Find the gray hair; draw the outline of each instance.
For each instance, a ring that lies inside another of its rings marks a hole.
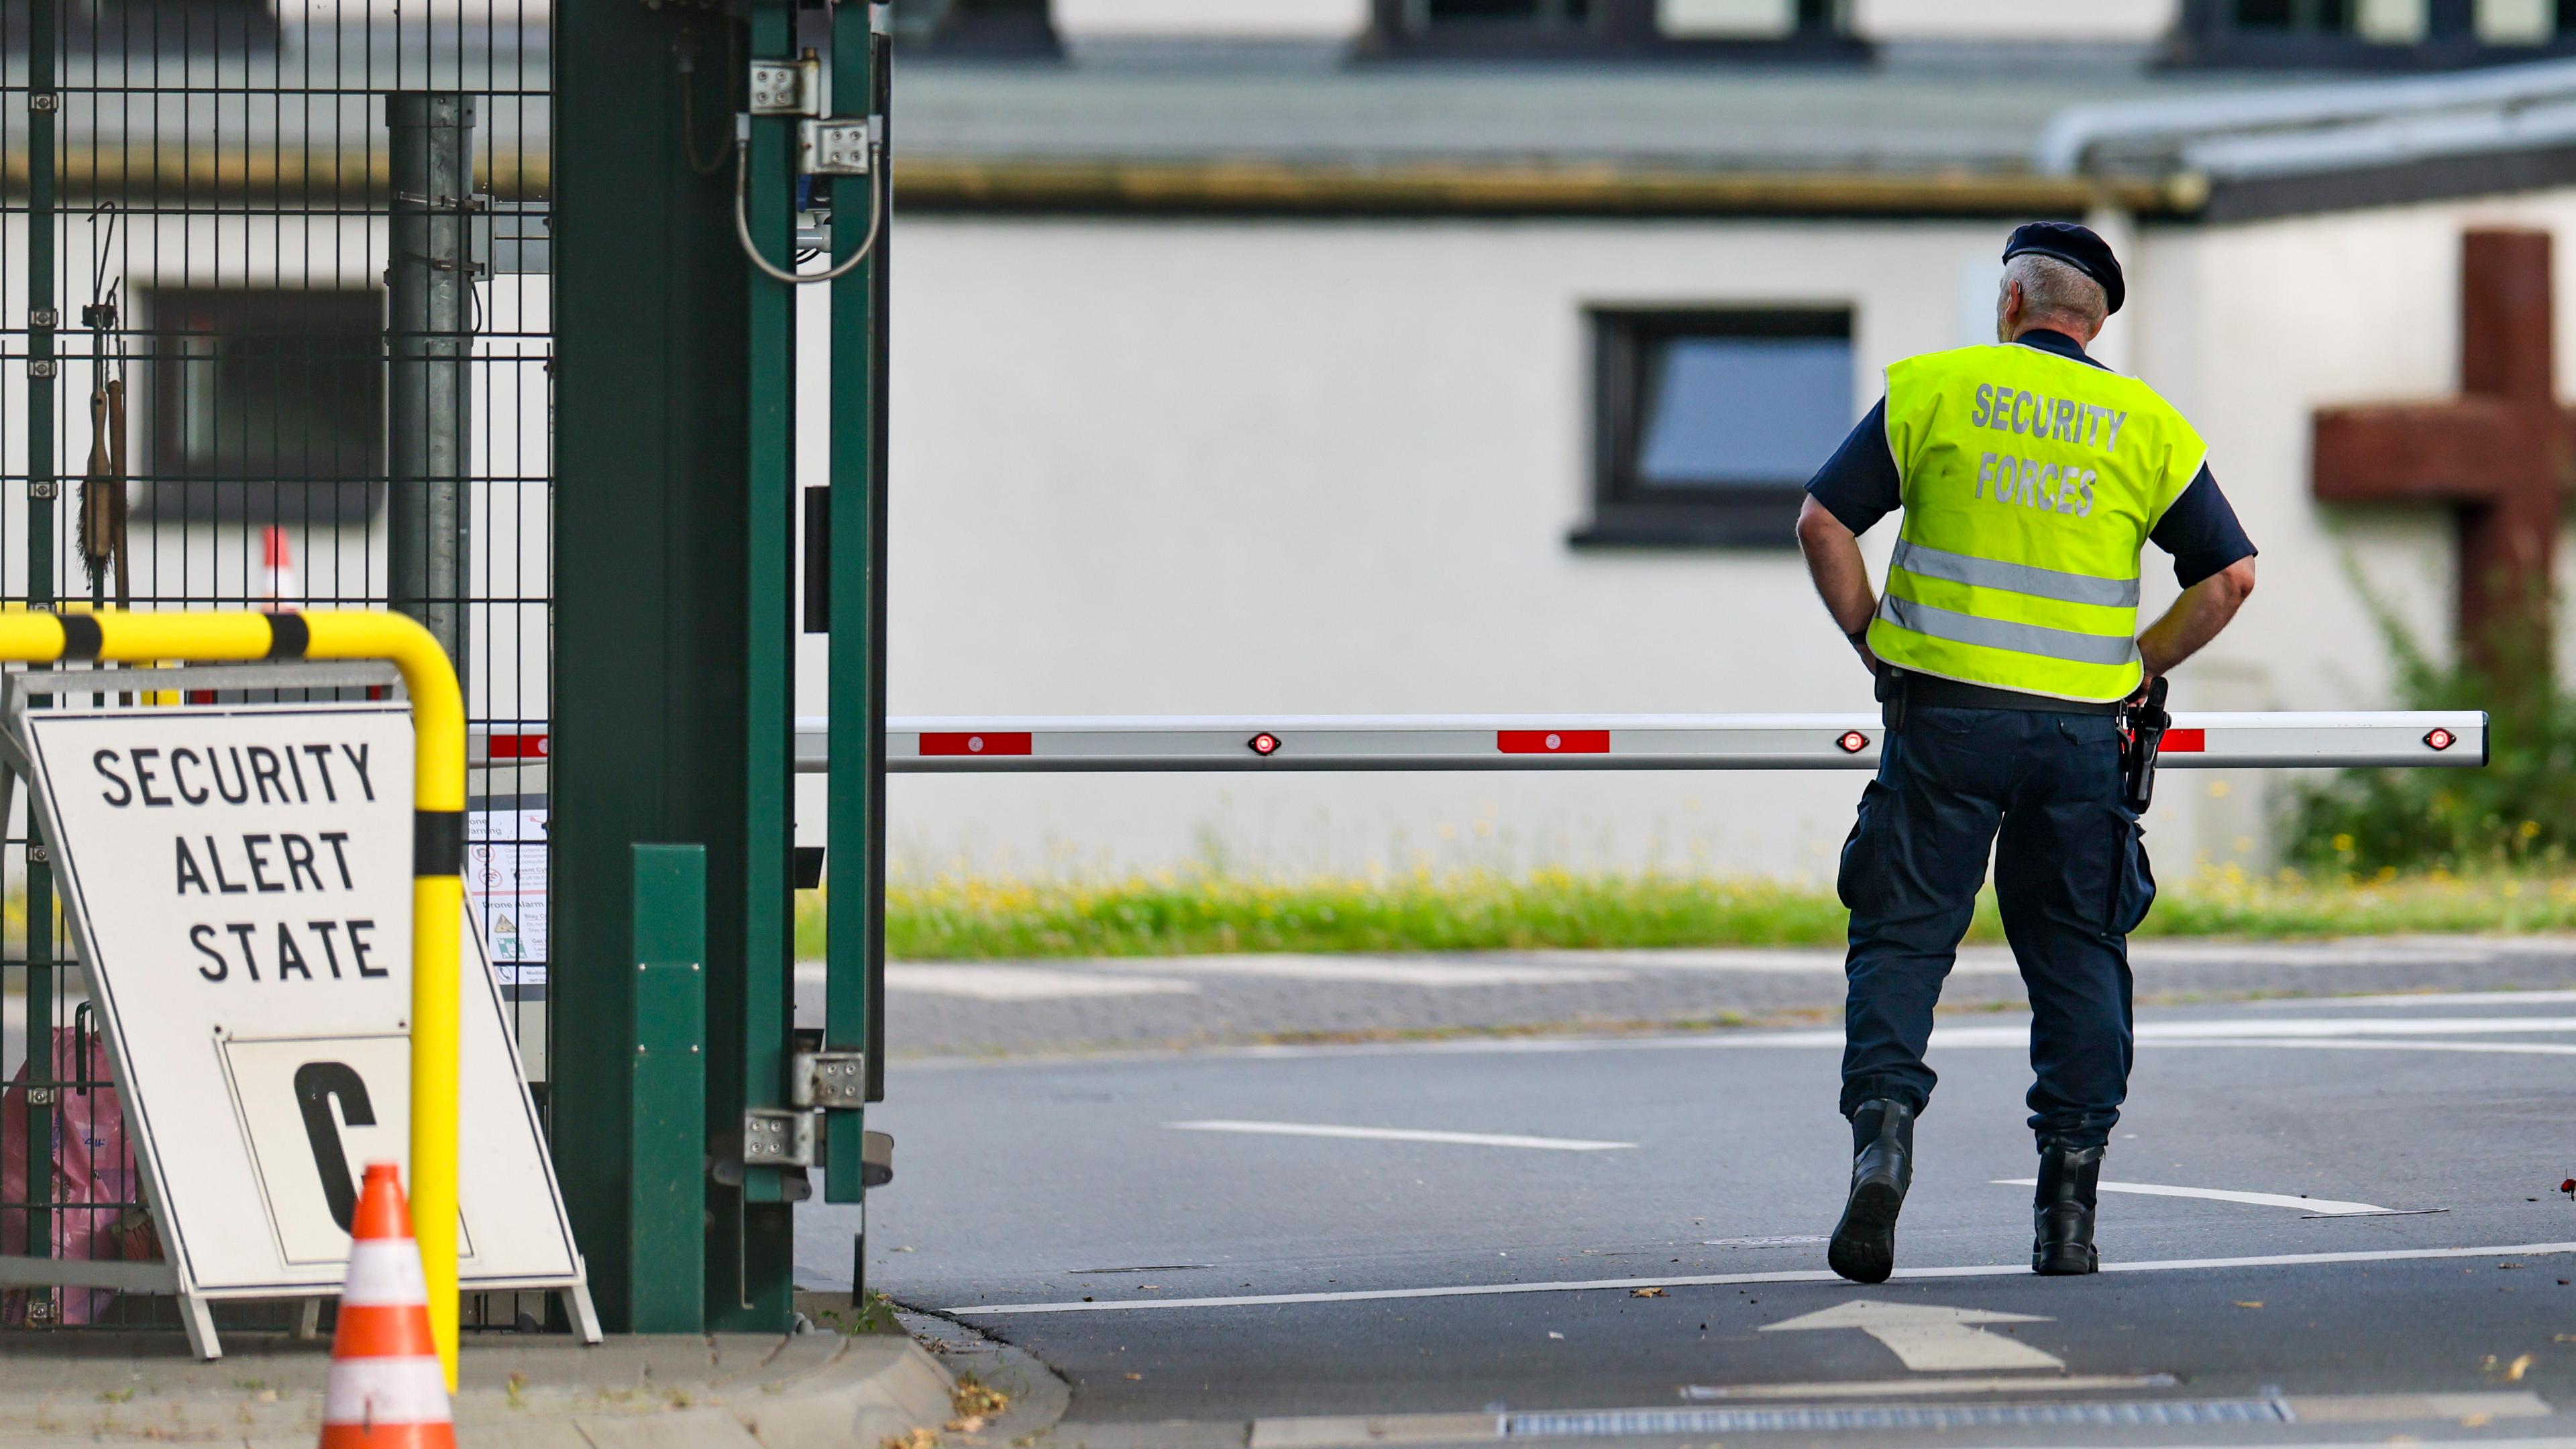
[[[2102,285],[2070,264],[2045,255],[2025,252],[2005,263],[2004,283],[2021,285],[2026,318],[2037,319],[2054,317],[2078,320],[2088,328],[2098,328],[2108,316],[2108,298]]]

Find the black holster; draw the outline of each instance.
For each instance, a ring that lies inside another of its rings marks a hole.
[[[2132,812],[2142,814],[2150,807],[2154,790],[2157,761],[2163,736],[2171,723],[2171,716],[2164,707],[2169,682],[2161,675],[2152,682],[2141,697],[2126,704],[2116,718],[2124,802]]]
[[[1876,667],[1874,695],[1882,707],[1882,724],[1888,732],[1893,733],[1902,727],[1906,715],[1908,674],[1903,670],[1880,661]]]

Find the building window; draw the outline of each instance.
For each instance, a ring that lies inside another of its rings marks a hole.
[[[2528,61],[2538,56],[2576,52],[2576,0],[2185,0],[2171,47],[2173,61],[2188,65],[2433,69]]]
[[[1595,515],[1573,540],[1578,545],[1791,547],[1804,484],[1847,434],[1856,416],[1849,311],[1604,311],[1591,315],[1595,354]]]
[[[148,471],[137,474],[142,508],[165,518],[305,519],[314,522],[359,522],[370,514],[383,467],[384,391],[383,298],[375,289],[150,289],[142,293],[146,344],[135,357],[152,396],[140,454]]]
[[[1853,35],[1850,0],[1372,0],[1372,21],[1363,54],[1591,59],[1621,55],[1655,58],[1768,56],[1865,59],[1870,49]]]

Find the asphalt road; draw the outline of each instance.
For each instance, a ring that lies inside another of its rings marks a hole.
[[[873,1196],[870,1285],[1024,1347],[1071,1381],[1072,1405],[1054,1443],[1297,1445],[1541,1437],[1610,1443],[2342,1443],[2575,1440],[2576,1206],[2555,1188],[2576,1171],[2576,991],[2505,995],[2260,1002],[2145,1011],[2131,1106],[2104,1170],[2107,1181],[2279,1200],[2105,1193],[2099,1278],[2040,1280],[2027,1268],[2028,1175],[2021,1018],[1994,1013],[1946,1019],[1932,1057],[1944,1083],[1920,1129],[1920,1170],[1899,1235],[1900,1277],[1868,1290],[1831,1280],[1821,1261],[1847,1164],[1847,1137],[1833,1109],[1838,1030],[1274,1048],[1078,1059],[900,1064],[870,1124],[898,1137],[898,1184]],[[846,1287],[853,1216],[818,1204],[800,1213],[800,1277]],[[1280,1133],[1279,1127],[1531,1139],[1528,1143]],[[1573,1410],[1653,1410],[1627,1419],[1547,1417]]]

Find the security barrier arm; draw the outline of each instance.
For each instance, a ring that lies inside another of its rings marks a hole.
[[[415,729],[410,1153],[412,1170],[409,1204],[424,1268],[432,1330],[450,1392],[456,1387],[458,1323],[457,1256],[461,941],[466,732],[460,691],[446,654],[427,631],[406,616],[360,611],[147,613],[103,612],[60,614],[25,612],[0,613],[0,661],[46,664],[90,660],[119,663],[374,660],[393,663],[405,682]]]
[[[1874,714],[1725,715],[1072,717],[1054,718],[895,718],[888,721],[887,769],[896,773],[1123,771],[1299,771],[1581,769],[1876,769],[1884,727]],[[2178,714],[2162,743],[2162,768],[2311,767],[2480,767],[2488,756],[2488,716],[2480,711],[2211,713]],[[796,768],[812,774],[827,768],[822,720],[798,720]]]
[[[1348,716],[897,718],[888,720],[888,770],[895,773],[1605,769],[1876,769],[1883,728],[1877,716],[1856,714],[1576,716]],[[2201,713],[2177,715],[2161,746],[2160,768],[2482,767],[2488,760],[2488,719],[2482,711]],[[468,747],[474,765],[543,762],[550,751],[544,722],[528,721],[513,729],[475,730]],[[795,767],[800,774],[828,769],[828,724],[822,717],[796,720]]]

